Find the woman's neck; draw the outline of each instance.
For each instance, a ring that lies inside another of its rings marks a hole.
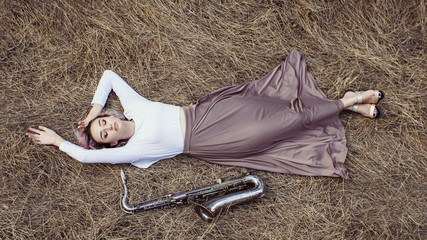
[[[123,139],[130,139],[135,133],[135,125],[134,121],[123,120],[122,122],[123,130]]]

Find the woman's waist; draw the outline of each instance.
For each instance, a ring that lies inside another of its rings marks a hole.
[[[194,117],[195,106],[193,103],[192,105],[184,106],[185,107],[180,107],[180,122],[184,140],[184,153],[189,153],[189,143],[191,139],[191,131],[193,123]]]
[[[187,123],[186,118],[185,112],[184,108],[186,107],[180,107],[179,116],[181,130],[184,142],[185,142],[186,128],[186,121]]]

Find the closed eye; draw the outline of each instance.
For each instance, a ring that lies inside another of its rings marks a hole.
[[[104,119],[100,119],[98,122],[99,126],[105,126],[106,124],[106,120]]]
[[[100,138],[105,140],[108,136],[108,132],[104,131],[100,131]]]
[[[106,123],[105,119],[99,119],[98,122],[99,126],[104,126]]]
[[[102,139],[106,139],[108,137],[108,133],[105,131],[100,131],[100,138]],[[106,124],[106,120],[104,119],[100,119],[99,118],[98,123],[100,127],[102,126],[105,126]]]

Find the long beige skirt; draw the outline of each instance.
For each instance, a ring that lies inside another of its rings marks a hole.
[[[344,164],[347,152],[345,134],[344,129],[339,119],[339,113],[344,109],[341,101],[327,99],[325,95],[319,88],[314,78],[308,71],[302,53],[293,50],[286,60],[262,79],[237,86],[226,87],[201,98],[194,104],[184,108],[187,121],[187,127],[185,139],[184,153],[194,156],[208,162],[226,165],[239,166],[253,169],[284,173],[314,176],[325,176],[349,178]]]

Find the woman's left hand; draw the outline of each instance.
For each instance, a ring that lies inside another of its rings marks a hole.
[[[87,118],[83,120],[78,122],[78,127],[76,128],[81,129],[87,128],[86,127],[91,120],[90,120]]]
[[[27,129],[31,132],[27,132],[26,134],[34,143],[38,144],[51,145],[55,145],[59,147],[65,140],[57,134],[52,130],[48,128],[42,126],[38,126],[39,129],[37,129],[30,127]]]
[[[94,104],[91,109],[86,118],[78,122],[78,129],[82,129],[86,128],[90,121],[97,117],[101,112],[103,108],[103,105],[98,104]]]

